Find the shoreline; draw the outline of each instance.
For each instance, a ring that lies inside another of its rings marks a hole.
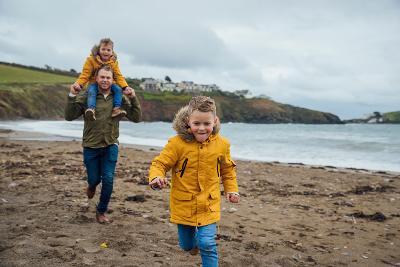
[[[182,251],[178,245],[176,225],[169,223],[169,190],[157,191],[150,190],[147,184],[147,174],[150,163],[157,151],[121,145],[114,185],[114,191],[109,208],[110,217],[115,221],[109,225],[101,225],[95,222],[95,207],[99,192],[91,201],[85,196],[86,173],[82,160],[82,149],[80,141],[33,141],[9,140],[3,136],[11,134],[0,130],[0,213],[0,262],[5,266],[128,266],[134,264],[138,266],[199,266],[200,256],[193,256]],[[366,173],[358,171],[304,166],[296,164],[287,165],[274,163],[237,160],[237,176],[241,197],[239,205],[228,203],[221,196],[221,220],[219,224],[218,246],[220,266],[400,266],[400,256],[398,252],[400,231],[400,175],[384,173]],[[105,242],[107,247],[100,247]]]
[[[233,157],[236,162],[238,160],[244,162],[255,162],[271,164],[284,166],[291,167],[300,167],[314,169],[321,169],[340,172],[354,172],[359,173],[382,174],[393,175],[395,176],[400,175],[400,172],[387,170],[378,170],[361,168],[347,167],[343,167],[327,165],[321,165],[307,164],[299,162],[291,162],[269,161],[265,161],[253,160],[238,158]],[[67,141],[76,141],[81,142],[81,139],[77,138],[61,136],[47,134],[45,133],[22,131],[17,131],[9,129],[0,129],[0,139],[2,138],[10,140],[43,141]],[[120,145],[130,148],[143,150],[147,152],[153,152],[151,151],[160,152],[163,147],[134,144],[130,144],[120,143]]]

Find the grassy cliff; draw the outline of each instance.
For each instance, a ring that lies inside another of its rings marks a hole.
[[[396,112],[392,112],[384,113],[383,116],[383,122],[386,123],[400,123],[400,111],[394,111]]]
[[[36,69],[0,64],[0,119],[19,119],[23,118],[34,119],[62,119],[68,91],[68,85],[73,83],[75,77],[53,73]],[[340,119],[333,114],[316,111],[279,103],[268,99],[259,98],[247,99],[228,92],[216,91],[207,94],[216,100],[218,114],[223,122],[274,123],[341,123]],[[135,89],[142,105],[143,115],[143,121],[171,121],[177,110],[188,102],[191,97],[189,94],[174,92],[151,93],[140,90],[138,80],[127,80]]]

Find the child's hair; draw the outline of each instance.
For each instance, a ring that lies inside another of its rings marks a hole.
[[[212,98],[205,96],[193,96],[188,105],[189,110],[189,116],[195,111],[197,110],[201,112],[212,112],[213,115],[216,116],[216,107],[215,102]]]
[[[205,96],[195,96],[190,100],[189,104],[181,108],[175,115],[173,122],[173,128],[177,133],[180,137],[181,136],[184,140],[191,141],[195,139],[193,134],[191,133],[189,124],[189,118],[192,113],[197,110],[201,112],[211,112],[217,118],[217,122],[214,126],[212,134],[217,134],[220,129],[220,124],[218,118],[216,115],[216,106],[215,102],[212,98]]]
[[[97,56],[99,52],[99,49],[102,44],[107,45],[112,45],[110,46],[114,47],[114,45],[113,41],[109,38],[104,38],[100,40],[99,44],[94,45],[91,51],[93,56]]]
[[[96,70],[95,75],[96,78],[97,76],[100,71],[101,70],[110,71],[113,75],[113,70],[111,66],[107,64],[101,66]]]

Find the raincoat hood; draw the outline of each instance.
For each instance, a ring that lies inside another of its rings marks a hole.
[[[106,64],[110,61],[115,61],[113,62],[117,61],[117,55],[113,50],[113,55],[111,56],[109,61],[105,62],[102,62],[101,58],[99,54],[99,50],[100,46],[99,45],[95,45],[95,47],[94,45],[91,51],[91,56],[97,59],[98,61],[103,63]]]
[[[189,118],[189,106],[187,105],[183,107],[175,114],[175,116],[173,122],[173,128],[180,137],[186,141],[190,142],[195,140],[193,133],[189,132],[188,129],[190,128],[188,124]],[[213,128],[212,135],[215,135],[219,133],[220,129],[220,122],[218,117],[217,116],[217,121]]]

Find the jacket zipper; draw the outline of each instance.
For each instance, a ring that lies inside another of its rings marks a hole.
[[[188,158],[185,158],[184,163],[183,161],[182,167],[180,171],[181,172],[180,177],[182,177],[186,168],[188,160]]]
[[[217,174],[219,178],[220,176],[220,161],[218,157],[217,159]]]

